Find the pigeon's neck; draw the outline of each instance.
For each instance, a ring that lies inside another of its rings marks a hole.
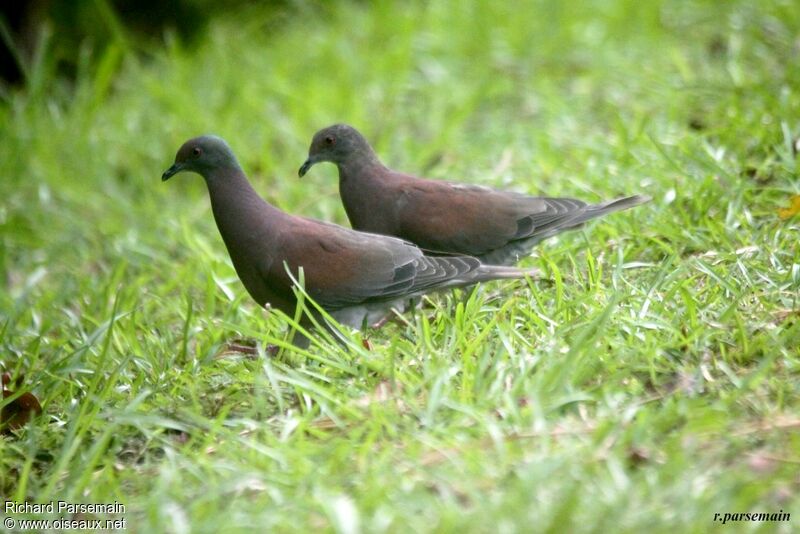
[[[340,179],[342,186],[346,183],[352,187],[358,186],[363,187],[376,176],[383,174],[379,171],[386,169],[369,145],[358,149],[350,153],[347,158],[337,163]]]
[[[213,214],[219,230],[231,255],[235,255],[234,250],[248,247],[251,240],[255,238],[265,238],[271,226],[269,222],[271,217],[282,218],[284,213],[261,198],[253,188],[241,169],[235,168],[214,170],[206,176]]]
[[[387,195],[387,189],[391,189],[393,173],[379,161],[376,156],[370,159],[364,158],[353,159],[339,165],[339,187],[340,197],[352,227],[357,230],[378,233],[390,233],[391,222],[394,212],[392,205],[391,195]],[[380,216],[375,215],[380,212]]]

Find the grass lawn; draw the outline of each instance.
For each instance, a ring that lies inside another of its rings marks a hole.
[[[199,44],[188,49],[168,35],[165,46],[135,53],[122,44],[95,58],[87,47],[74,85],[54,78],[49,49],[29,65],[28,87],[4,95],[0,111],[0,362],[40,399],[44,413],[14,435],[0,437],[0,494],[6,501],[124,503],[128,531],[145,532],[291,531],[676,532],[796,530],[800,522],[800,216],[778,217],[800,190],[796,142],[800,134],[800,11],[794,1],[587,2],[442,2],[297,4],[278,14],[248,8],[216,18]],[[183,140],[206,132],[226,137],[260,194],[287,211],[347,225],[333,165],[319,165],[301,181],[296,177],[314,131],[334,122],[349,122],[362,130],[388,165],[408,172],[523,191],[595,201],[635,193],[652,194],[654,201],[543,243],[522,265],[544,269],[548,282],[500,282],[432,297],[426,310],[368,335],[373,349],[346,349],[324,340],[306,350],[253,358],[224,351],[231,339],[257,339],[259,348],[284,340],[288,319],[255,306],[237,279],[211,215],[202,178],[183,174],[163,185],[159,180]],[[788,522],[714,522],[715,513],[791,512]]]

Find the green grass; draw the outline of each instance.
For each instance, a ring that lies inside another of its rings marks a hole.
[[[536,2],[523,9],[504,2],[342,3],[321,8],[301,2],[277,17],[252,8],[214,20],[201,47],[186,50],[168,36],[166,47],[135,56],[122,44],[96,59],[85,55],[74,86],[54,78],[47,51],[29,66],[29,87],[7,95],[0,109],[0,357],[7,372],[23,373],[45,412],[16,436],[0,438],[0,496],[16,501],[124,502],[129,531],[246,531],[258,525],[281,531],[628,531],[792,530],[800,520],[800,314],[800,219],[776,216],[800,190],[794,142],[800,133],[800,70],[797,65],[800,12],[792,2],[598,2]],[[209,131],[227,138],[259,192],[286,211],[346,224],[332,165],[319,165],[301,181],[295,176],[315,130],[339,120],[359,126],[388,164],[404,171],[549,195],[569,195],[592,201],[633,193],[651,194],[654,202],[544,243],[524,265],[543,267],[552,283],[491,283],[471,292],[437,295],[422,313],[369,334],[373,349],[349,351],[323,340],[308,351],[254,359],[220,353],[231,338],[257,338],[260,347],[283,339],[288,320],[254,306],[237,280],[213,221],[204,185],[197,175],[159,182],[183,140]],[[791,511],[790,523],[713,523],[715,512]]]

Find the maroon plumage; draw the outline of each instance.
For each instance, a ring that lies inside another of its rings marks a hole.
[[[483,281],[505,278],[521,278],[535,273],[507,267],[485,266],[471,256],[428,257],[414,245],[392,237],[355,231],[335,225],[287,214],[263,200],[251,186],[228,145],[219,137],[203,136],[188,141],[179,149],[174,165],[161,176],[164,181],[180,171],[194,171],[204,176],[208,188],[214,217],[238,275],[250,295],[261,305],[269,304],[291,315],[295,311],[296,299],[288,269],[296,279],[302,266],[306,292],[339,322],[358,328],[365,322],[371,323],[385,315],[393,303],[433,290],[467,285]]]
[[[595,205],[571,198],[535,197],[477,186],[421,178],[391,170],[382,164],[364,137],[351,126],[339,124],[318,131],[312,140],[307,161],[300,168],[299,175],[303,176],[313,164],[324,161],[334,162],[338,167],[340,195],[352,227],[356,230],[394,236],[407,240],[428,251],[435,252],[472,255],[489,264],[512,264],[541,240],[579,226],[590,219],[647,202],[649,198],[637,195]]]

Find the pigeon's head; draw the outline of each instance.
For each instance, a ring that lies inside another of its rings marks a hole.
[[[375,158],[373,151],[362,135],[354,128],[345,124],[337,124],[318,131],[314,136],[310,145],[308,158],[300,168],[298,174],[302,178],[313,164],[327,161],[338,165],[353,157],[366,157],[370,159]]]
[[[221,138],[211,135],[207,135],[191,139],[183,144],[176,155],[174,164],[162,174],[162,181],[166,181],[175,174],[185,171],[195,172],[207,178],[212,171],[222,169],[239,169],[238,163],[229,145]]]

